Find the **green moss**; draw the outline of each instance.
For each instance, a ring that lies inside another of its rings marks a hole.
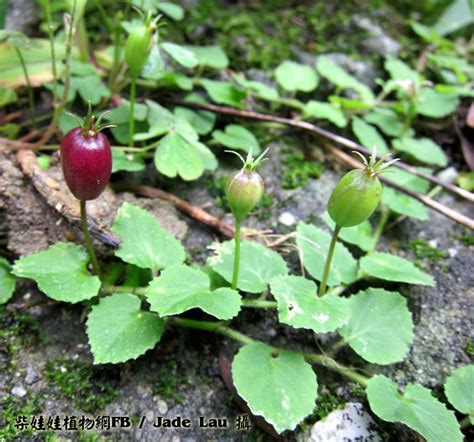
[[[225,208],[223,209],[229,210],[227,199],[225,195],[225,189],[227,181],[227,177],[223,177],[217,178],[211,176],[208,182],[207,186],[210,193],[214,198],[214,204],[218,207]]]
[[[184,398],[179,390],[180,386],[188,384],[189,380],[185,372],[184,367],[173,360],[168,362],[161,366],[157,373],[148,377],[147,381],[151,386],[153,394],[161,397],[165,399],[173,400],[178,404],[182,402]]]
[[[299,151],[296,152],[288,153],[282,157],[282,162],[285,166],[282,177],[282,187],[286,189],[293,189],[305,186],[309,178],[319,178],[324,170],[324,166],[313,161],[306,161],[303,153]]]
[[[464,232],[458,237],[458,239],[462,244],[466,246],[470,246],[474,245],[474,236],[468,228],[466,228],[462,231]]]
[[[93,413],[103,409],[108,403],[115,399],[118,393],[116,388],[117,370],[113,368],[109,368],[97,367],[80,361],[64,360],[54,360],[47,363],[44,370],[44,374],[49,381],[51,386],[58,391],[60,395],[66,398],[72,398],[74,405],[79,409],[86,412]]]
[[[470,356],[474,355],[474,344],[473,340],[470,339],[466,344],[464,348],[465,353]]]
[[[409,241],[409,248],[414,251],[416,257],[420,260],[424,259],[428,259],[430,264],[435,264],[442,260],[446,258],[446,253],[443,251],[436,248],[431,245],[426,241],[421,239]]]

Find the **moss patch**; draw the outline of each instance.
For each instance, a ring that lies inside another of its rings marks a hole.
[[[324,171],[324,167],[322,164],[312,161],[305,160],[303,152],[297,151],[297,152],[286,150],[286,154],[282,158],[282,163],[286,165],[283,171],[282,180],[282,187],[286,189],[294,189],[299,187],[303,187],[306,185],[309,178],[319,178]]]
[[[183,367],[173,360],[168,362],[159,368],[158,373],[148,377],[147,381],[151,386],[153,394],[161,397],[165,399],[173,400],[177,403],[181,403],[185,397],[179,391],[180,387],[189,383],[189,380]]]
[[[435,264],[442,260],[446,258],[446,253],[429,244],[427,241],[420,239],[409,241],[409,248],[414,251],[415,255],[419,260],[426,259],[428,260],[430,264]]]
[[[117,387],[118,371],[114,368],[110,368],[96,367],[80,361],[62,360],[54,360],[47,363],[44,370],[44,374],[49,381],[51,386],[58,391],[60,395],[66,398],[73,398],[74,405],[79,409],[86,412],[94,413],[102,409],[117,396]]]

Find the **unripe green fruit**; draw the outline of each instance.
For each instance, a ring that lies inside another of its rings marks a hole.
[[[264,183],[260,175],[254,171],[250,171],[243,168],[243,169],[231,175],[228,179],[225,191],[231,210],[237,222],[239,222],[246,218],[249,213],[255,208],[263,196],[264,190]]]
[[[125,61],[129,69],[130,73],[133,77],[137,77],[146,63],[148,59],[152,46],[152,42],[154,29],[151,25],[143,24],[134,29],[129,35],[125,47]]]
[[[380,201],[381,197],[382,186],[376,174],[371,173],[370,169],[356,169],[345,174],[338,182],[331,195],[328,204],[328,211],[330,216],[339,227],[349,227],[357,225],[368,219],[376,209]]]

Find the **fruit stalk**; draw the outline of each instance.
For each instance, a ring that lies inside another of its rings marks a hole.
[[[235,228],[235,235],[234,239],[235,243],[235,250],[233,270],[232,286],[230,287],[234,290],[238,289],[237,288],[238,279],[240,263],[240,246],[241,238],[240,240],[241,234],[241,222],[236,219]]]
[[[319,293],[318,294],[321,298],[326,292],[327,282],[329,274],[331,263],[335,248],[337,240],[341,227],[337,225],[335,225],[327,255],[324,270],[323,275],[319,289]]]
[[[134,126],[134,111],[136,95],[136,77],[132,75],[131,79],[130,92],[130,103],[129,126],[129,146],[131,147],[133,146]]]
[[[86,245],[92,264],[94,271],[99,278],[101,278],[101,272],[99,264],[96,256],[94,247],[93,242],[88,229],[86,202],[85,200],[81,200],[80,203],[81,225],[83,232],[83,234]]]

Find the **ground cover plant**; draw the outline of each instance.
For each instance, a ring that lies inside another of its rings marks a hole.
[[[391,55],[378,59],[383,73],[372,88],[340,66],[329,54],[322,53],[310,64],[289,56],[269,68],[264,76],[233,68],[232,60],[218,44],[196,45],[177,31],[187,27],[184,8],[171,2],[131,0],[122,7],[99,0],[41,1],[42,36],[30,38],[18,31],[0,29],[0,104],[3,108],[0,149],[16,158],[41,195],[69,222],[81,225],[83,237],[52,243],[47,249],[19,257],[0,258],[0,302],[8,307],[18,286],[31,279],[50,301],[82,305],[89,347],[95,364],[119,364],[135,360],[157,346],[170,329],[181,328],[223,335],[241,345],[231,361],[232,384],[253,415],[261,417],[273,428],[269,433],[288,435],[319,409],[319,392],[325,384],[319,370],[336,375],[339,383],[358,383],[374,416],[385,422],[403,424],[429,441],[461,441],[474,419],[474,365],[466,363],[447,374],[441,395],[416,382],[401,386],[378,368],[403,361],[413,344],[415,322],[402,288],[409,284],[438,288],[430,269],[379,246],[386,228],[407,218],[428,222],[431,209],[466,228],[466,241],[473,237],[474,219],[435,199],[442,190],[462,199],[472,208],[472,106],[474,67],[469,61],[473,51],[472,38],[449,39],[445,15],[432,26],[410,19],[406,25],[423,51],[416,65]],[[272,157],[271,139],[292,138],[291,128],[316,141],[326,159],[324,167],[294,145],[286,155],[284,188],[304,186],[309,179],[317,179],[334,158],[348,170],[331,190],[326,212],[313,214],[270,243],[264,233],[245,228],[256,212],[265,212],[272,203],[265,191],[264,161]],[[215,229],[222,237],[210,244],[205,259],[193,260],[185,245],[162,226],[153,213],[127,201],[121,205],[109,228],[98,223],[86,208],[101,197],[108,184],[143,193],[158,191],[145,186],[149,173],[167,183],[169,192],[158,193],[195,219]],[[193,186],[235,159],[243,163],[213,185],[235,221],[232,226],[172,194],[174,184]],[[279,326],[323,343],[314,346],[295,338],[283,346],[245,334],[236,327],[245,310],[257,310],[277,317]],[[449,120],[459,135],[460,153],[445,148],[429,130],[440,131]],[[73,197],[63,202],[51,197],[59,186],[46,175],[60,156],[62,178]],[[419,258],[428,258],[430,264],[447,255],[419,239],[410,245]],[[72,385],[49,363],[47,377],[68,392]],[[437,173],[455,160],[464,168],[452,181]],[[39,98],[49,101],[48,111],[37,112]],[[98,242],[107,245],[109,253],[95,251]],[[295,251],[297,265],[280,245]],[[91,371],[84,368],[88,377],[84,389],[93,384]],[[114,398],[113,388],[106,384],[104,395]],[[138,176],[138,183],[126,184],[130,176]],[[11,425],[4,437],[12,437]]]

